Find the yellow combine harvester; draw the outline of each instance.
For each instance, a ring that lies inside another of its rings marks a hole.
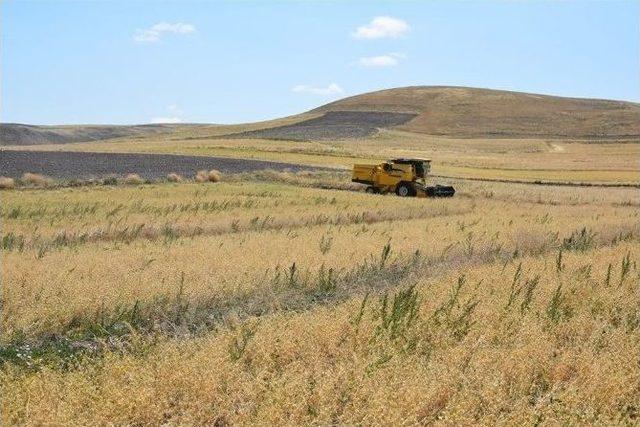
[[[368,185],[366,191],[370,193],[379,193],[383,194],[393,192],[402,197],[452,197],[455,193],[455,189],[451,186],[444,186],[440,185],[426,186],[426,177],[430,169],[430,159],[393,159],[377,165],[361,164],[355,164],[353,168],[352,182],[362,183]]]

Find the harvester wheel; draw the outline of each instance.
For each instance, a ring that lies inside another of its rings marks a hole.
[[[401,197],[410,197],[415,195],[415,191],[414,190],[409,184],[405,183],[400,183],[396,188],[396,194]]]
[[[371,186],[370,186],[365,189],[365,192],[371,194],[375,194],[377,193],[377,189],[375,187]]]

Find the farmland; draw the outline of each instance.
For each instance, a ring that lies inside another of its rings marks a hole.
[[[640,358],[638,190],[630,188],[580,188],[458,181],[455,199],[406,199],[355,192],[334,175],[323,172],[258,172],[226,176],[222,183],[158,183],[145,185],[60,187],[2,192],[3,244],[2,374],[3,424],[198,424],[313,423],[317,424],[474,423],[634,423],[639,414],[640,366],[629,362]]]
[[[177,154],[193,156],[211,156],[241,159],[266,160],[276,162],[317,167],[329,167],[341,170],[349,169],[354,162],[377,161],[403,156],[433,158],[433,174],[449,178],[474,178],[510,180],[586,183],[594,184],[601,183],[640,184],[640,144],[634,142],[558,139],[462,139],[436,136],[400,131],[396,129],[382,130],[375,135],[360,139],[302,141],[233,138],[218,135],[216,131],[199,129],[137,139],[123,138],[97,142],[73,143],[61,145],[50,144],[27,147],[6,147],[10,149],[49,151],[83,151],[96,152]]]
[[[2,288],[0,346],[0,388],[3,425],[471,425],[637,424],[640,416],[640,186],[637,104],[458,88],[404,88],[348,98],[296,116],[243,125],[91,126],[10,126],[3,130],[11,135],[0,154]],[[457,189],[454,198],[406,198],[366,193],[351,180],[351,165],[400,157],[433,158],[429,184],[450,183]]]
[[[206,156],[161,155],[155,154],[120,153],[41,151],[4,151],[0,160],[0,169],[5,176],[18,178],[34,170],[47,177],[66,182],[80,182],[119,176],[131,173],[139,174],[150,180],[162,179],[172,173],[189,176],[197,170],[209,170],[215,168],[225,173],[230,172],[236,173],[263,170],[281,170],[298,171],[312,168],[292,164],[244,159],[225,158]]]
[[[483,89],[458,87],[418,86],[391,89],[357,95],[324,105],[308,112],[265,122],[233,125],[172,125],[164,129],[144,126],[100,128],[89,126],[41,127],[26,133],[18,125],[5,125],[4,133],[10,131],[15,136],[2,143],[6,150],[75,151],[122,153],[154,153],[264,160],[292,164],[348,170],[355,161],[378,161],[401,156],[434,158],[433,173],[441,177],[534,182],[640,185],[640,105],[630,102],[572,98]]]

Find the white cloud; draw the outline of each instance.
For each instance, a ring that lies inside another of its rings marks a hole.
[[[168,112],[166,116],[156,117],[151,119],[150,123],[157,124],[174,124],[183,122],[183,112],[176,104],[172,104],[166,107],[167,112]]]
[[[354,38],[365,39],[390,38],[397,38],[403,36],[411,27],[403,20],[387,16],[377,16],[369,24],[358,27],[356,31],[352,34]]]
[[[150,123],[157,124],[173,124],[182,123],[182,118],[178,117],[157,117],[151,119]]]
[[[164,33],[180,34],[187,34],[197,32],[194,25],[182,23],[170,23],[162,22],[154,25],[147,29],[137,29],[134,37],[134,41],[142,43],[150,43],[159,41]]]
[[[402,54],[396,53],[392,53],[390,54],[360,58],[357,63],[361,66],[366,67],[392,67],[398,65],[400,59],[406,57]]]
[[[326,87],[317,87],[309,85],[298,85],[293,87],[291,91],[298,93],[308,93],[318,95],[332,95],[341,94],[345,92],[340,86],[335,83],[331,83]]]

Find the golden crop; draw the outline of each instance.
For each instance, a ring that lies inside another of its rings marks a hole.
[[[637,423],[640,411],[640,275],[637,264],[640,249],[637,189],[550,187],[493,183],[458,182],[453,199],[407,199],[340,190],[339,179],[323,175],[271,173],[265,183],[250,177],[227,177],[220,183],[177,183],[3,191],[2,196],[2,368],[0,372],[3,424],[91,425],[96,424],[247,424],[367,424],[578,424]]]
[[[432,174],[450,177],[468,177],[489,179],[536,181],[601,183],[640,183],[640,173],[637,160],[640,155],[640,143],[614,141],[603,143],[586,140],[524,139],[462,139],[383,129],[378,134],[357,141],[347,140],[302,142],[253,139],[226,139],[219,136],[229,133],[255,129],[253,126],[221,127],[199,127],[163,136],[155,135],[135,139],[123,138],[105,141],[26,147],[35,150],[92,151],[101,152],[145,152],[196,155],[267,160],[296,164],[349,169],[353,163],[375,162],[398,157],[418,157],[435,159]],[[275,125],[290,123],[283,121],[271,123]]]

